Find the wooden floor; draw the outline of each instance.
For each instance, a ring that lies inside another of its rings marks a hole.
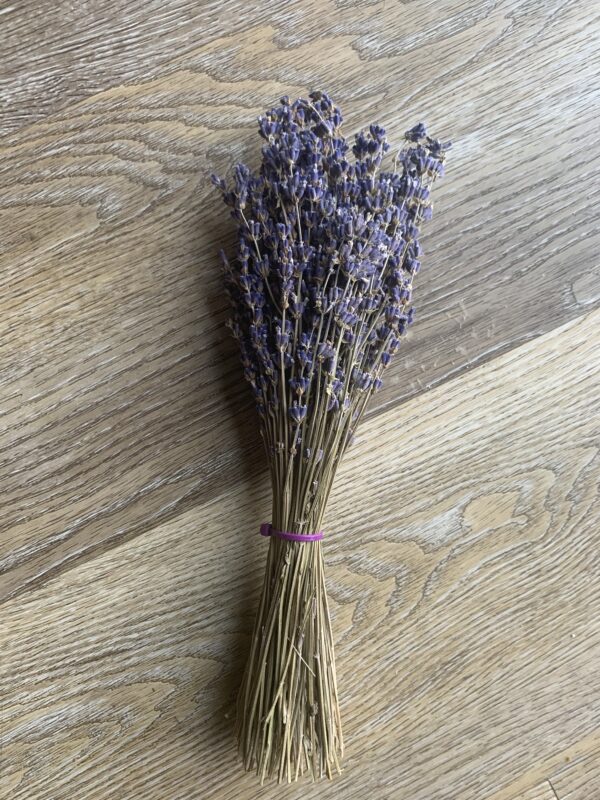
[[[173,1],[92,0],[82,4],[27,1],[1,7],[0,208],[0,413],[0,797],[15,800],[246,800],[257,798],[375,800],[594,800],[600,798],[600,462],[599,7],[573,0],[361,2],[357,0]],[[416,292],[418,319],[339,476],[327,519],[326,557],[334,617],[347,748],[343,775],[332,783],[262,788],[239,768],[233,744],[233,704],[247,650],[267,546],[256,530],[269,513],[269,486],[248,390],[224,322],[227,314],[215,252],[233,242],[231,226],[207,178],[241,158],[257,162],[256,116],[285,92],[295,97],[314,87],[327,89],[346,111],[346,133],[378,120],[396,141],[417,120],[455,143],[425,243],[427,259]]]

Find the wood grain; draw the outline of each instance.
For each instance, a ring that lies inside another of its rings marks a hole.
[[[519,795],[515,800],[556,800],[557,796],[553,789],[551,783],[546,780],[541,784],[530,789]]]
[[[281,95],[326,87],[345,108],[347,134],[375,119],[396,139],[419,118],[455,143],[425,245],[427,256],[417,291],[418,320],[337,482],[327,554],[338,637],[349,753],[343,778],[330,786],[286,790],[286,795],[463,800],[545,800],[549,789],[562,800],[593,800],[598,780],[598,556],[599,266],[597,106],[600,64],[596,56],[599,13],[595,5],[571,2],[332,2],[198,3],[46,2],[4,6],[0,123],[0,401],[0,571],[2,791],[10,799],[255,797],[255,783],[239,773],[231,749],[231,713],[265,554],[253,532],[268,506],[267,475],[235,349],[224,328],[226,310],[214,253],[232,241],[231,228],[206,180],[241,157],[255,164],[259,147],[254,118]]]
[[[0,320],[4,426],[0,478],[4,493],[0,531],[8,532],[0,550],[0,569],[9,570],[0,590],[3,597],[17,592],[84,555],[136,533],[243,479],[242,471],[262,469],[256,436],[241,419],[249,410],[248,392],[241,384],[237,356],[223,328],[225,309],[214,253],[231,239],[231,229],[207,183],[208,172],[226,170],[237,157],[256,159],[255,115],[282,92],[296,93],[315,83],[330,87],[348,111],[348,132],[372,118],[383,120],[396,140],[409,123],[426,114],[434,129],[457,140],[448,178],[438,191],[438,217],[427,240],[428,262],[416,296],[420,322],[371,411],[376,414],[598,306],[597,160],[589,159],[596,145],[595,88],[599,70],[590,28],[595,10],[576,4],[504,4],[479,13],[460,4],[448,7],[441,21],[437,4],[419,3],[418,7],[353,5],[341,9],[321,1],[303,21],[292,2],[278,28],[246,22],[246,34],[233,33],[174,56],[156,77],[106,88],[72,103],[0,140],[1,214],[6,240],[1,253],[3,314]],[[83,26],[67,34],[81,39],[64,53],[94,51]],[[113,21],[146,41],[145,26],[117,13]],[[17,31],[28,30],[28,18],[16,16]],[[319,33],[310,26],[317,16],[324,27]],[[150,36],[148,52],[159,45]]]
[[[551,783],[556,795],[562,800],[586,800],[593,797],[600,796],[600,741],[597,737],[595,741],[589,742],[587,748],[580,748],[573,758],[569,758],[561,768],[553,775]]]
[[[335,783],[287,790],[288,797],[345,797],[484,798],[535,763],[548,761],[574,742],[599,736],[597,715],[600,599],[597,591],[600,520],[598,436],[600,372],[592,357],[600,342],[600,312],[593,313],[372,420],[344,464],[331,506],[327,553],[348,745],[345,774]],[[232,745],[233,698],[245,652],[264,559],[263,543],[251,532],[269,505],[266,481],[247,481],[177,517],[85,562],[3,606],[5,656],[2,666],[3,755],[15,800],[52,796],[90,798],[128,797],[255,797],[254,778],[240,775]],[[281,790],[266,788],[260,796],[277,798]]]

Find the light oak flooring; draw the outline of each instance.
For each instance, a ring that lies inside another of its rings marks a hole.
[[[0,5],[0,736],[0,797],[7,800],[477,800],[598,800],[600,796],[600,214],[598,119],[600,6],[573,0],[364,2],[351,0],[192,1],[90,0],[84,3],[27,0]],[[424,243],[426,254],[415,296],[419,316],[341,469],[327,515],[326,562],[334,622],[346,747],[343,775],[330,783],[260,786],[238,766],[233,741],[233,713],[267,549],[257,527],[269,514],[269,484],[250,399],[225,322],[227,310],[215,251],[233,243],[232,227],[207,177],[241,159],[257,163],[255,116],[285,93],[296,97],[315,87],[327,89],[346,112],[346,133],[378,120],[395,140],[422,118],[436,134],[456,141]]]

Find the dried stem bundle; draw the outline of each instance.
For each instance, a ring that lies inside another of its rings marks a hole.
[[[265,140],[260,171],[254,176],[246,166],[237,164],[232,189],[220,178],[212,176],[239,227],[236,258],[230,260],[222,253],[226,284],[233,310],[230,326],[239,343],[245,375],[254,392],[270,468],[273,491],[272,523],[275,530],[304,534],[319,531],[336,470],[371,397],[382,386],[382,376],[413,317],[412,282],[420,266],[419,225],[431,216],[430,186],[442,172],[447,145],[429,137],[421,124],[410,130],[390,172],[380,169],[389,147],[383,128],[375,125],[357,135],[351,151],[341,132],[342,114],[325,93],[315,92],[290,104],[288,97],[258,120],[260,133]],[[332,636],[325,584],[321,543],[271,539],[261,599],[239,701],[239,742],[246,769],[255,769],[262,780],[271,775],[290,782],[308,769],[315,778],[339,771],[342,741]]]

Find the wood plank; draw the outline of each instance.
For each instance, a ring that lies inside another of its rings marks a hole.
[[[218,82],[276,79],[303,90],[307,86],[339,86],[345,94],[397,105],[411,101],[441,76],[446,79],[478,73],[491,77],[489,88],[493,94],[500,91],[499,82],[505,77],[517,91],[529,93],[530,68],[538,68],[524,54],[539,56],[545,39],[547,45],[560,28],[568,35],[595,21],[594,9],[572,8],[573,4],[554,1],[540,5],[514,0],[476,5],[453,0],[442,5],[421,0],[410,8],[390,2],[353,2],[344,5],[342,16],[335,0],[307,0],[301,4],[268,0],[255,7],[233,0],[199,5],[191,0],[173,0],[168,6],[155,0],[140,4],[106,0],[92,0],[84,6],[61,6],[42,0],[2,8],[3,66],[0,78],[4,101],[0,113],[0,134],[15,131],[113,86],[130,85],[171,73],[179,68],[212,74]],[[574,77],[582,65],[574,60],[574,53],[565,48],[556,53]],[[256,105],[257,100],[240,87],[235,105]],[[542,98],[552,91],[547,82],[535,87]],[[589,93],[591,87],[573,86],[579,92]],[[303,58],[309,48],[319,57]],[[462,112],[471,113],[466,102]]]
[[[590,747],[579,753],[573,758],[569,758],[557,773],[552,776],[551,782],[556,795],[561,800],[592,800],[592,798],[600,797],[600,731]],[[597,696],[592,700],[597,714],[600,709]]]
[[[553,792],[549,800],[556,800],[557,792],[554,784],[558,782],[557,776],[561,776],[570,769],[583,773],[585,767],[594,762],[599,748],[599,732],[597,728],[586,736],[557,751],[537,757],[531,762],[523,773],[511,780],[500,789],[487,796],[484,800],[522,800],[532,793],[535,798],[536,793]],[[586,771],[586,778],[591,776],[593,784],[594,768]],[[561,791],[565,789],[561,783]],[[590,798],[592,793],[590,789]]]
[[[383,121],[396,141],[409,123],[425,115],[434,130],[457,139],[447,181],[439,187],[438,216],[427,239],[428,262],[417,290],[419,321],[370,413],[379,413],[596,307],[600,301],[596,256],[599,246],[595,95],[599,67],[591,31],[598,11],[587,4],[509,2],[480,6],[458,3],[346,4],[343,25],[336,4],[320,0],[309,7],[285,3],[267,21],[267,9],[244,13],[240,3],[225,6],[218,40],[214,8],[185,4],[125,8],[95,0],[82,12],[57,13],[49,5],[23,4],[3,17],[9,40],[10,115],[27,104],[33,121],[0,140],[0,218],[6,235],[0,259],[0,352],[2,424],[0,474],[4,502],[0,511],[0,597],[11,596],[100,548],[110,547],[216,495],[263,468],[246,388],[242,386],[235,351],[222,326],[226,313],[215,257],[217,248],[232,241],[230,227],[206,182],[210,170],[224,171],[236,158],[255,158],[254,116],[285,90],[296,95],[310,85],[329,86],[348,112],[348,133],[374,118]],[[172,37],[173,49],[165,48],[160,32]],[[12,79],[24,67],[23,81]]]
[[[557,797],[551,785],[548,781],[544,781],[544,782],[535,787],[532,788],[519,795],[514,797],[514,800],[557,800]]]
[[[482,800],[540,763],[597,734],[598,719],[594,703],[599,695],[600,601],[597,590],[600,526],[598,433],[600,312],[593,312],[366,423],[339,476],[328,517],[326,552],[336,634],[347,745],[344,774],[335,782],[286,788],[286,798],[411,798],[415,800]],[[243,481],[195,507],[5,603],[1,619],[5,655],[0,666],[1,745],[10,800],[39,800],[133,798],[252,798],[258,793],[254,777],[241,775],[232,748],[232,705],[248,643],[252,614],[264,562],[264,543],[256,534],[256,525],[268,510],[268,486],[262,477]],[[281,787],[268,786],[260,797],[281,797]]]

